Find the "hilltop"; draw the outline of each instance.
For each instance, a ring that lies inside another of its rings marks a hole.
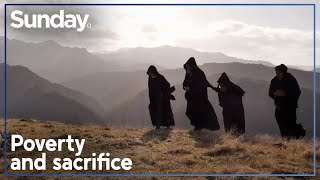
[[[312,173],[313,167],[313,145],[311,140],[296,140],[284,141],[279,138],[266,135],[251,137],[242,137],[238,138],[228,135],[205,131],[201,132],[191,132],[187,130],[175,129],[156,131],[152,129],[142,128],[113,128],[105,126],[83,125],[77,125],[65,124],[60,122],[46,121],[9,119],[7,122],[7,130],[21,135],[25,138],[52,138],[56,139],[65,137],[71,135],[80,139],[86,139],[86,143],[81,157],[89,157],[91,153],[109,152],[112,156],[121,158],[128,157],[132,159],[133,163],[133,169],[129,172],[96,171],[95,173],[180,173],[184,174],[197,173],[221,173],[225,174],[240,173],[249,173],[253,174],[264,173],[282,174],[305,173]],[[14,152],[8,152],[8,158],[17,157],[34,157],[40,154],[35,152],[26,152],[22,150]],[[75,156],[71,152],[47,152],[48,163],[55,157],[59,157],[63,158],[68,157],[72,158]],[[51,169],[49,164],[46,172],[35,171],[22,173],[86,173],[73,171],[67,172],[56,172]],[[318,140],[317,153],[318,161],[320,157],[320,145]],[[15,173],[10,170],[9,173]],[[4,169],[0,169],[2,173]],[[3,120],[1,124],[3,127]]]

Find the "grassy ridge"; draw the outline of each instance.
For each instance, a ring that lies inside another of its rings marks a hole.
[[[37,171],[27,171],[18,173],[125,173],[142,173],[146,174],[155,173],[167,174],[173,173],[192,174],[190,173],[204,174],[240,174],[245,173],[256,174],[263,173],[282,174],[313,173],[313,145],[312,140],[296,140],[284,141],[279,138],[266,135],[253,137],[244,137],[236,138],[230,135],[220,134],[205,131],[201,132],[191,132],[187,130],[174,129],[157,131],[149,129],[131,129],[111,128],[104,126],[80,125],[72,125],[49,121],[22,121],[15,119],[7,121],[7,130],[13,132],[17,132],[26,139],[45,138],[43,139],[56,138],[64,138],[68,135],[86,140],[85,146],[81,157],[91,157],[91,153],[96,152],[96,154],[109,152],[112,157],[117,157],[121,158],[128,157],[132,159],[133,163],[133,167],[131,171],[70,171],[64,172],[51,170],[52,166],[51,162],[53,158],[58,157],[62,158],[67,157],[74,158],[74,153],[66,151],[60,152],[47,152],[47,169],[45,172]],[[27,152],[22,149],[15,152],[8,152],[8,159],[15,157],[39,157],[40,152]],[[320,148],[318,140],[317,157],[319,163],[320,153]],[[3,164],[0,169],[3,173]],[[9,173],[17,173],[13,171],[9,171]],[[77,178],[67,178],[70,179],[79,179]],[[11,161],[7,161],[9,165]]]

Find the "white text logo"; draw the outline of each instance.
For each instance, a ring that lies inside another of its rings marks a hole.
[[[64,14],[64,10],[60,10],[60,14],[55,14],[50,17],[49,15],[45,14],[32,14],[32,17],[29,16],[31,15],[25,14],[20,10],[16,10],[11,13],[11,17],[14,22],[10,23],[13,28],[20,28],[24,26],[27,28],[72,28],[77,30],[75,31],[82,32],[87,26],[87,28],[91,28],[91,24],[87,23],[89,16],[88,14],[85,14],[83,18],[82,18],[80,14],[72,15],[74,14]]]

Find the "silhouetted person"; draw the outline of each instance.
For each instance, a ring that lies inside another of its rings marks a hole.
[[[192,57],[183,65],[186,70],[186,74],[185,79],[183,83],[183,88],[186,92],[185,97],[187,101],[187,108],[186,113],[187,117],[191,120],[191,125],[195,126],[194,130],[200,130],[204,128],[211,130],[216,130],[220,129],[216,114],[211,104],[208,99],[207,90],[208,87],[214,88],[207,80],[205,75],[203,71],[197,66],[195,59]]]
[[[244,90],[237,85],[232,82],[231,82],[226,73],[222,73],[222,74],[218,80],[219,86],[216,91],[218,92],[219,101],[219,105],[223,108],[223,116],[225,131],[228,132],[233,133],[236,135],[240,135],[244,133],[245,133],[245,122],[244,109],[242,100],[242,96],[245,94]]]
[[[149,76],[148,82],[150,103],[149,108],[150,116],[152,121],[152,125],[157,127],[155,128],[160,130],[160,126],[165,126],[168,128],[175,125],[175,124],[171,107],[170,100],[175,100],[174,96],[170,94],[176,89],[173,87],[170,88],[170,85],[168,81],[160,74],[158,72],[155,66],[150,66],[148,69],[147,73]]]
[[[270,85],[269,92],[269,96],[273,99],[276,106],[275,114],[276,120],[279,126],[282,137],[287,138],[300,138],[304,137],[306,132],[303,128],[301,124],[296,123],[297,118],[296,114],[296,110],[298,107],[298,100],[301,93],[299,86],[295,78],[289,73],[287,71],[288,68],[283,64],[275,67],[276,75],[272,80]]]

